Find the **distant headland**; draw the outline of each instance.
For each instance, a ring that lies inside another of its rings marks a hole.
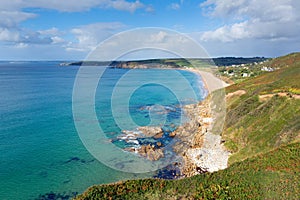
[[[79,66],[83,65],[90,66],[108,66],[118,68],[130,68],[128,69],[137,68],[175,68],[173,69],[179,68],[183,68],[192,67],[193,63],[201,64],[203,66],[223,66],[238,65],[258,62],[262,62],[268,59],[264,57],[251,57],[247,58],[241,57],[219,57],[217,58],[179,58],[157,59],[138,60],[124,61],[84,61],[68,62],[64,62],[60,63],[60,66]]]

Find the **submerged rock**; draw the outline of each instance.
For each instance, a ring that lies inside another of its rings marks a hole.
[[[78,192],[70,192],[66,193],[68,192],[60,193],[55,193],[51,191],[51,192],[43,194],[41,194],[36,198],[34,199],[37,200],[54,200],[58,199],[63,200],[67,200],[72,199],[78,195]]]
[[[157,147],[161,147],[162,145],[162,143],[160,142],[158,142],[156,143]]]

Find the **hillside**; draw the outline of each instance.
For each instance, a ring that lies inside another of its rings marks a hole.
[[[241,162],[234,163],[231,167],[219,172],[210,174],[199,175],[189,178],[178,180],[147,179],[143,180],[134,180],[108,185],[93,186],[81,195],[76,198],[79,199],[91,200],[100,199],[297,199],[300,193],[299,185],[297,184],[300,177],[300,143],[294,143],[280,148],[265,154],[254,157]]]
[[[230,163],[241,160],[259,153],[266,152],[283,144],[299,141],[300,129],[300,54],[293,54],[286,56],[271,60],[266,65],[280,68],[272,72],[267,72],[254,78],[250,78],[242,82],[226,88],[227,98],[227,113],[225,129],[222,136],[225,141],[226,147],[234,153],[229,160]]]
[[[232,155],[229,160],[230,165],[227,169],[213,173],[208,173],[184,179],[170,181],[157,179],[135,180],[122,182],[115,184],[94,186],[90,188],[76,199],[298,199],[300,192],[299,180],[300,176],[300,81],[300,54],[296,53],[267,61],[265,65],[276,68],[275,72],[267,72],[255,77],[250,77],[239,83],[226,87],[227,101],[227,115],[224,130],[222,134],[227,149],[231,151]]]

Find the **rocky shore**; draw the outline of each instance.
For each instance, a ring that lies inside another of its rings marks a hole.
[[[223,144],[224,142],[221,137],[221,133],[225,116],[225,100],[224,102],[225,95],[224,91],[219,89],[229,86],[210,72],[198,70],[193,68],[188,70],[202,77],[202,79],[209,94],[204,101],[194,104],[184,106],[184,110],[189,119],[187,123],[183,125],[176,130],[176,135],[180,138],[180,142],[174,145],[174,149],[183,159],[183,163],[180,168],[182,178],[183,177],[188,177],[201,173],[218,171],[227,167],[227,164],[230,153],[226,149]]]
[[[162,128],[161,127],[147,126],[142,126],[135,129],[137,130],[132,131],[128,131],[124,130],[122,135],[119,137],[125,139],[126,142],[132,143],[139,144],[138,140],[136,139],[141,138],[150,138],[159,139],[163,137],[164,132]],[[129,147],[124,150],[136,153],[137,153],[141,156],[142,156],[150,160],[155,161],[163,157],[164,157],[164,148],[161,142],[157,141],[157,142],[150,144],[139,145],[135,147]]]
[[[215,121],[213,111],[211,108],[211,95],[204,100],[204,101],[197,104],[187,105],[184,107],[185,111],[191,120],[176,130],[177,134],[176,135],[180,138],[180,142],[174,146],[174,150],[183,158],[183,163],[180,170],[181,172],[181,176],[186,177],[192,176],[201,173],[218,171],[227,167],[229,152],[224,148],[221,136],[216,134],[212,133],[212,129]]]
[[[157,139],[176,138],[176,142],[172,145],[173,150],[181,159],[181,161],[172,163],[171,169],[179,169],[179,173],[174,174],[174,178],[183,177],[189,177],[201,173],[212,172],[227,168],[229,153],[225,148],[219,131],[213,131],[214,127],[217,126],[218,118],[218,113],[221,108],[216,108],[216,103],[213,98],[212,92],[226,86],[226,84],[210,73],[193,69],[189,71],[201,76],[209,93],[209,94],[204,101],[194,104],[185,105],[182,109],[189,120],[185,123],[179,126],[173,131],[166,131],[161,127],[140,127],[133,131],[123,131],[125,138],[130,138],[134,141],[142,137],[153,138],[154,142],[150,144],[138,145],[140,146],[126,148],[125,150],[137,153],[141,156],[154,161],[158,160],[164,156],[164,145]]]

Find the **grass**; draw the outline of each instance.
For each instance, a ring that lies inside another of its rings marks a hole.
[[[218,172],[209,174],[199,175],[189,178],[177,180],[172,180],[150,179],[126,181],[114,184],[93,186],[75,199],[81,200],[112,199],[298,199],[300,192],[299,182],[300,174],[300,143],[296,143],[281,147],[268,153],[259,155],[241,162],[237,162],[228,168]]]
[[[300,87],[300,63],[298,62],[291,65],[283,67],[273,72],[269,72],[254,78],[249,78],[241,83],[230,86],[226,90],[227,93],[245,89],[246,93],[238,98],[233,98],[228,102],[226,123],[222,136],[225,140],[225,146],[234,153],[229,160],[230,164],[252,156],[262,152],[266,152],[281,145],[295,141],[299,141],[300,129],[300,100],[293,98],[275,95],[266,101],[259,101],[259,95],[266,94],[275,94],[279,92],[284,92],[294,94],[298,94]],[[279,64],[276,59],[270,62]],[[286,57],[284,60],[288,60]]]

